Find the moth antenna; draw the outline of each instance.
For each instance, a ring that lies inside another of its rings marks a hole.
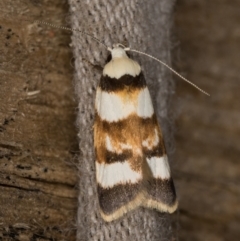
[[[125,46],[122,44],[119,43],[115,45],[117,46],[121,46],[122,47],[127,51],[135,52],[146,56],[153,59],[158,62],[160,63],[169,69],[175,74],[188,83],[197,89],[201,92],[208,96],[210,96],[210,94],[205,91],[181,75],[176,71],[168,65],[162,61],[151,55],[138,50],[130,49],[130,48]],[[60,26],[43,21],[41,21],[35,20],[34,22],[39,24],[43,24],[51,27],[65,30],[73,32],[78,32],[82,34],[91,38],[100,44],[101,44],[108,50],[110,51],[113,50],[98,39],[92,35],[88,33],[81,30],[67,27],[63,26]]]
[[[98,39],[92,35],[88,33],[81,30],[67,27],[63,26],[60,26],[46,22],[42,21],[35,20],[34,23],[43,24],[51,27],[65,30],[73,32],[78,32],[82,34],[91,38],[100,44],[102,44],[107,50],[108,48],[108,46],[106,45]]]
[[[211,95],[199,87],[195,84],[190,81],[181,75],[176,71],[168,65],[162,61],[156,58],[151,55],[145,53],[137,50],[126,48],[124,49],[127,51],[129,51],[138,53],[146,56],[155,60],[163,65],[169,69],[175,74],[188,83],[197,89],[201,92],[208,96],[209,96]]]

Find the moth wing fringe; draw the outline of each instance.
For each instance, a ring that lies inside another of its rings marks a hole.
[[[144,201],[142,205],[143,206],[147,208],[155,209],[161,212],[173,213],[178,207],[178,202],[176,199],[175,202],[171,205],[169,205],[162,202],[151,199],[152,198],[148,196]]]
[[[100,213],[102,217],[106,222],[110,222],[112,221],[120,218],[125,214],[136,209],[141,206],[145,202],[147,195],[148,194],[144,191],[141,191],[134,199],[119,208],[119,209],[112,213],[107,215],[100,209]]]

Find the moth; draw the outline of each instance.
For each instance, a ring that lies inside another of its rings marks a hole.
[[[167,212],[171,213],[175,211],[178,205],[173,181],[171,175],[162,133],[155,114],[150,94],[143,74],[140,65],[135,61],[128,57],[125,48],[118,44],[111,49],[111,59],[105,66],[103,70],[103,74],[96,92],[95,107],[94,140],[97,188],[101,215],[104,220],[108,222],[119,218],[128,212],[141,206],[156,209],[162,212]]]

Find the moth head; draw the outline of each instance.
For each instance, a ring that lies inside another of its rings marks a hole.
[[[117,58],[128,57],[128,54],[127,56],[126,51],[129,51],[130,49],[119,43],[118,44],[114,44],[112,48],[108,47],[108,49],[111,53],[112,59]]]

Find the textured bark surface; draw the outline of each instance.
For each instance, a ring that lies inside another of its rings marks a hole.
[[[235,0],[230,2],[222,0],[218,1],[179,0],[176,9],[176,27],[181,47],[181,64],[180,69],[184,70],[188,78],[198,84],[212,95],[210,99],[178,80],[177,95],[178,99],[174,106],[182,111],[177,123],[176,152],[174,164],[178,170],[175,174],[180,200],[180,240],[189,241],[238,241],[240,236],[240,165],[239,160],[240,152],[239,143],[240,131],[239,92],[240,88],[239,75],[240,64],[239,57],[240,34],[239,29],[240,16],[239,12],[240,2]]]
[[[0,0],[0,117],[0,227],[0,240],[75,240],[75,227],[74,222],[77,204],[76,198],[77,194],[77,169],[74,165],[74,158],[78,149],[75,122],[75,106],[72,82],[73,76],[73,68],[71,64],[71,51],[69,47],[70,38],[68,33],[33,24],[33,20],[43,19],[63,26],[68,9],[67,1],[54,1]],[[28,17],[30,22],[22,21]]]
[[[173,233],[169,215],[160,213],[152,210],[139,208],[134,211],[127,214],[119,220],[114,221],[110,223],[105,223],[99,215],[99,209],[96,188],[94,157],[92,134],[93,130],[94,104],[94,97],[97,84],[101,74],[86,61],[103,66],[109,54],[105,48],[92,40],[75,32],[73,38],[74,55],[76,60],[75,65],[76,71],[75,86],[79,101],[79,109],[78,120],[80,144],[79,143],[81,156],[79,164],[80,176],[80,185],[78,217],[78,240],[84,241],[92,240],[96,241],[119,240],[129,240],[133,241],[138,240],[173,240],[176,235]],[[141,50],[154,55],[167,63],[171,61],[170,56],[171,46],[170,42],[171,24],[173,1],[163,0],[138,1],[134,0],[104,1],[104,3],[98,0],[84,1],[69,0],[71,13],[71,19],[73,28],[79,28],[91,33],[110,47],[115,43],[125,43],[133,48]],[[161,125],[164,132],[168,150],[170,150],[171,132],[169,129],[168,112],[168,102],[173,89],[171,78],[171,73],[164,67],[146,57],[134,55],[134,58],[140,62],[143,67],[146,79],[151,91],[156,111],[158,116],[161,120]]]
[[[92,142],[93,107],[95,89],[101,74],[84,60],[103,66],[108,53],[93,41],[84,37],[73,38],[74,54],[76,58],[76,69],[75,88],[79,103],[78,121],[80,145],[80,166],[75,166],[79,152],[75,126],[77,105],[74,100],[73,75],[75,71],[69,46],[70,39],[68,33],[33,23],[34,19],[51,22],[57,25],[66,25],[69,7],[67,1],[27,0],[0,0],[0,98],[0,207],[0,240],[69,240],[76,240],[75,235],[78,228],[78,240],[173,240],[176,235],[173,231],[169,215],[159,213],[151,210],[139,209],[119,221],[106,225],[98,215],[98,207],[95,189],[94,160]],[[154,55],[167,63],[171,62],[170,52],[171,48],[170,39],[173,1],[166,0],[142,2],[132,1],[109,1],[109,4],[92,1],[71,1],[71,19],[74,27],[79,27],[93,34],[108,44],[126,41],[130,46]],[[162,66],[142,56],[133,55],[142,64],[152,95],[156,111],[162,125],[168,151],[172,151],[171,123],[168,118],[168,102],[173,89],[170,72]],[[77,198],[77,175],[80,176],[78,223],[76,228]]]

